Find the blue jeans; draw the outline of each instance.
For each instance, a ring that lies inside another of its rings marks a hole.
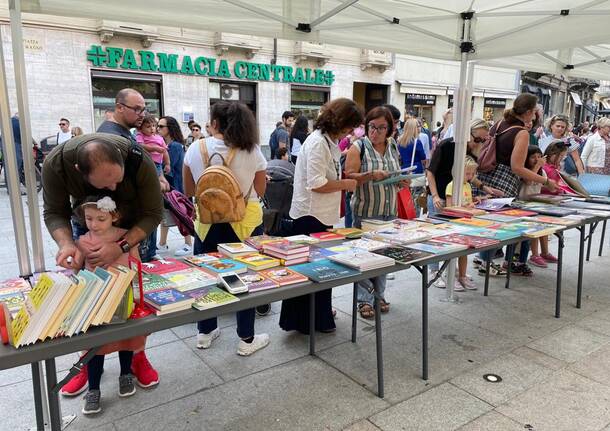
[[[530,249],[530,241],[522,241],[520,247],[519,258],[519,262],[523,264],[527,263],[528,256]],[[494,256],[497,250],[491,250],[487,251],[481,252],[480,251],[479,256],[483,261],[493,260],[493,256]],[[505,254],[505,261],[508,261],[509,254],[508,252],[508,247],[515,247],[513,245],[507,246],[507,251]]]
[[[357,288],[357,300],[358,304],[368,304],[373,306],[374,302],[374,285],[378,284],[380,297],[385,301],[385,297],[384,295],[386,287],[386,275],[376,277],[356,282]],[[357,215],[354,215],[354,227],[361,229],[361,224],[362,218]],[[378,216],[376,217],[366,217],[370,219],[381,220],[391,220],[395,218],[394,216]]]
[[[235,234],[229,223],[225,223],[212,225],[204,241],[201,241],[196,234],[193,249],[194,254],[199,254],[213,252],[217,251],[217,244],[227,242],[241,242]],[[254,336],[255,332],[254,328],[255,320],[255,308],[245,310],[236,312],[237,330],[238,337],[242,339],[246,339]],[[217,318],[215,317],[197,322],[198,333],[207,334],[214,330],[218,327]],[[259,235],[263,233],[262,226],[258,226],[252,233],[252,235]]]
[[[351,203],[352,192],[348,192],[346,193],[345,194],[345,228],[349,228],[353,227],[353,217]]]

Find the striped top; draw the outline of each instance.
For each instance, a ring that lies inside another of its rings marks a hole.
[[[356,189],[352,198],[353,208],[354,214],[361,218],[383,216],[395,216],[397,213],[397,192],[399,188],[398,184],[388,185],[382,185],[374,184],[374,181],[367,181],[361,185]],[[361,165],[360,172],[364,172],[376,170],[391,171],[395,171],[400,169],[400,165],[399,154],[396,142],[393,138],[389,138],[385,154],[381,154],[376,151],[368,137],[364,137],[354,143],[360,152],[364,144],[364,153],[361,159]]]

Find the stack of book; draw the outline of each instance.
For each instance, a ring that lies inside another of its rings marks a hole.
[[[356,228],[334,228],[327,231],[334,233],[335,233],[342,236],[347,239],[356,239],[360,238],[363,234],[363,230]]]
[[[257,249],[249,246],[243,243],[222,243],[217,245],[218,252],[229,258],[234,259],[239,257],[257,252]]]
[[[392,244],[400,244],[398,245],[413,243],[423,241],[433,237],[434,233],[429,230],[423,229],[404,229],[392,227],[391,228],[375,231],[365,233],[365,238],[367,238]]]
[[[353,276],[359,274],[358,270],[333,262],[328,259],[323,259],[318,261],[297,265],[291,268],[292,269],[297,272],[317,283]]]
[[[300,283],[308,281],[308,278],[293,270],[292,269],[280,267],[261,271],[261,275],[268,279],[272,280],[280,286],[288,285],[293,284]]]
[[[465,207],[452,206],[450,207],[446,207],[442,209],[441,213],[445,215],[453,216],[466,217],[472,217],[477,215],[481,215],[486,213],[486,211],[481,209]]]
[[[317,233],[313,233],[309,235],[311,237],[319,241],[319,242],[334,241],[346,239],[343,235],[331,232],[319,232]]]
[[[240,277],[248,286],[248,292],[251,293],[278,287],[279,283],[269,278],[264,276],[261,272],[257,272],[252,270],[248,270],[248,272],[241,275]]]
[[[330,260],[335,262],[360,271],[366,271],[384,267],[392,266],[396,263],[393,258],[372,253],[364,250],[352,249],[352,250],[334,255],[329,257]]]
[[[250,237],[244,240],[244,243],[249,246],[256,249],[258,251],[262,251],[264,244],[275,241],[281,240],[284,238],[277,236],[273,236],[264,234]]]
[[[7,307],[3,306],[4,310],[5,330],[8,340],[13,346],[18,347],[61,336],[70,336],[87,331],[89,327],[110,323],[117,313],[115,320],[127,319],[130,311],[125,309],[129,302],[124,300],[136,271],[120,266],[107,269],[96,268],[94,272],[81,270],[77,276],[67,276],[61,273],[45,273],[40,276],[33,289],[28,293],[24,303],[13,318],[7,318],[10,314]]]
[[[283,266],[287,266],[307,262],[309,258],[310,246],[303,244],[295,243],[285,240],[269,243],[264,245],[263,250],[265,254],[278,258]]]
[[[274,267],[279,266],[281,263],[280,259],[278,259],[259,253],[253,253],[234,258],[234,260],[245,265],[249,268],[253,270],[257,271]]]
[[[31,289],[31,286],[29,282],[21,278],[4,280],[0,282],[0,303],[4,304],[12,317],[18,312],[25,301],[27,294]]]
[[[196,298],[182,293],[176,289],[167,289],[144,294],[144,300],[147,305],[154,309],[156,315],[162,315],[182,310],[189,309],[195,300]]]
[[[375,254],[379,254],[385,256],[403,264],[409,264],[417,262],[428,258],[434,255],[431,253],[409,247],[397,246],[390,246],[385,248],[379,249],[374,251]]]
[[[363,219],[361,222],[361,229],[366,232],[385,229],[390,228],[394,226],[394,222],[390,220],[391,221],[386,221],[371,219]]]

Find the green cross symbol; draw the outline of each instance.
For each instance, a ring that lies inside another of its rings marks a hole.
[[[86,52],[87,56],[87,60],[91,62],[95,66],[102,66],[106,64],[107,60],[107,56],[106,52],[104,48],[98,45],[91,45],[91,49]]]

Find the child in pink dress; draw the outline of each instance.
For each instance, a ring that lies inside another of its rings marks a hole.
[[[146,151],[150,154],[157,169],[157,174],[160,175],[163,173],[169,173],[171,166],[169,155],[167,149],[168,147],[165,141],[160,135],[156,134],[156,120],[153,116],[147,115],[143,120],[136,134],[136,140],[142,147]]]
[[[546,194],[561,195],[559,194],[579,195],[563,179],[559,171],[561,163],[568,153],[568,145],[560,140],[555,140],[549,144],[545,151],[546,162],[542,169],[543,169],[548,179],[555,181],[559,188],[555,191],[552,191],[542,186],[542,193]]]
[[[119,387],[119,397],[127,397],[132,395],[136,392],[132,370],[132,362],[134,351],[143,349],[146,340],[146,336],[140,336],[103,346],[87,365],[87,373],[89,388],[85,398],[85,404],[81,412],[87,415],[101,412],[101,403],[100,382],[103,369],[105,354],[118,350],[120,366]],[[119,220],[119,215],[116,209],[116,204],[111,197],[90,197],[79,207],[79,211],[89,231],[77,240],[76,244],[84,257],[85,268],[91,271],[95,269],[88,256],[104,244],[117,242],[124,236],[127,230],[119,228],[113,225]],[[138,258],[138,249],[135,244],[129,252],[122,253],[112,265],[121,265],[128,266],[129,254]]]

